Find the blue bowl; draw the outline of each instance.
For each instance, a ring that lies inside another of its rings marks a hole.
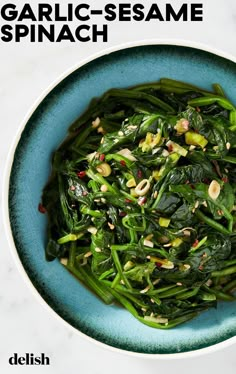
[[[37,208],[40,201],[42,190],[50,175],[50,163],[52,154],[65,137],[69,126],[86,108],[92,97],[101,95],[107,90],[114,87],[124,87],[148,81],[155,81],[162,77],[167,77],[185,81],[209,89],[214,81],[223,85],[230,99],[234,100],[236,92],[236,64],[230,60],[202,50],[186,47],[166,45],[148,45],[119,50],[95,59],[72,72],[56,85],[39,104],[25,125],[14,154],[9,183],[9,215],[12,234],[17,252],[24,269],[35,288],[48,305],[63,319],[82,333],[106,345],[126,351],[148,354],[170,354],[187,352],[207,348],[236,336],[236,303],[219,303],[218,307],[205,312],[193,320],[170,330],[157,330],[141,324],[124,309],[116,305],[107,306],[66,271],[58,261],[46,263],[44,252],[46,241],[47,217],[39,213]]]

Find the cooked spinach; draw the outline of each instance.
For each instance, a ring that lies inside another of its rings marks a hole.
[[[236,213],[235,202],[236,126],[235,119],[236,108],[225,96],[224,91],[218,83],[213,85],[214,92],[204,90],[189,84],[164,78],[160,82],[144,84],[126,89],[112,89],[99,98],[93,99],[86,112],[70,127],[68,137],[54,153],[50,180],[44,189],[39,211],[48,213],[48,244],[46,248],[46,257],[49,262],[57,257],[71,273],[90,288],[108,304],[117,301],[131,312],[140,321],[152,327],[167,329],[189,320],[210,307],[216,307],[218,300],[233,301],[236,285]]]

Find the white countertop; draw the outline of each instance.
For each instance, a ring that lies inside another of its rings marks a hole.
[[[236,344],[217,352],[197,357],[170,361],[153,360],[133,357],[107,350],[82,337],[75,331],[69,328],[45,308],[32,293],[17,268],[6,238],[1,217],[0,256],[0,371],[5,374],[12,373],[50,373],[65,374],[69,373],[94,374],[102,374],[109,372],[113,374],[133,372],[137,374],[160,371],[170,373],[172,369],[177,374],[191,372],[191,374],[206,373],[211,370],[214,374],[221,374],[223,369],[226,374],[235,374],[236,360]],[[80,61],[103,49],[127,42],[132,42],[147,39],[160,39],[185,40],[191,42],[200,43],[211,48],[236,56],[236,0],[202,0],[204,7],[204,21],[193,23],[176,22],[162,23],[123,23],[122,27],[116,22],[112,22],[109,27],[109,40],[107,44],[97,43],[88,43],[32,44],[25,42],[18,44],[0,42],[1,59],[0,86],[1,123],[0,171],[5,168],[7,155],[11,144],[23,118],[34,102],[47,86],[66,70]],[[22,366],[13,367],[8,364],[8,359],[15,352],[22,354],[28,352],[37,354],[43,352],[51,358],[51,366],[28,367]],[[97,0],[96,4],[101,6],[107,2],[101,0]],[[175,4],[180,4],[184,1],[175,0]],[[3,180],[3,173],[1,173],[1,187]],[[145,5],[153,2],[145,0]],[[19,0],[18,5],[24,2]],[[158,4],[164,3],[160,0]]]

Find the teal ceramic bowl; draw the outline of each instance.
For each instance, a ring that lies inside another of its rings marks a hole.
[[[203,50],[180,46],[168,45],[145,45],[118,50],[98,57],[74,70],[62,78],[39,103],[24,125],[20,136],[10,158],[6,184],[9,216],[9,223],[15,248],[14,256],[18,258],[28,278],[45,303],[65,321],[81,333],[101,343],[119,350],[159,357],[196,351],[219,346],[226,341],[234,342],[236,333],[236,303],[219,303],[218,308],[207,311],[191,321],[168,331],[158,330],[145,326],[132,317],[126,310],[116,305],[107,306],[73,277],[56,261],[49,263],[45,261],[44,252],[46,234],[47,216],[38,213],[38,205],[42,191],[50,172],[50,162],[52,154],[65,137],[69,126],[86,108],[92,97],[99,96],[112,87],[124,87],[144,82],[157,80],[162,77],[168,77],[189,82],[207,89],[215,82],[221,83],[230,98],[235,100],[236,92],[236,63],[231,60]]]

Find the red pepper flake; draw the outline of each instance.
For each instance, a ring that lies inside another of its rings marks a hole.
[[[137,175],[137,177],[141,179],[143,176],[143,174],[141,170],[138,170]]]
[[[85,171],[81,171],[77,173],[77,176],[82,179],[83,178],[86,176],[86,172]]]
[[[99,158],[99,160],[103,162],[105,159],[105,154],[101,154]]]
[[[202,111],[201,110],[200,107],[196,107],[195,109],[198,113]]]
[[[132,203],[132,200],[131,200],[127,198],[125,200],[126,203]]]
[[[39,203],[38,207],[38,211],[43,214],[45,214],[47,211],[45,207],[40,203]]]
[[[194,191],[195,187],[193,184],[189,184],[192,189],[193,189]]]
[[[87,196],[88,195],[88,191],[83,191],[82,194],[83,196]]]
[[[228,183],[229,179],[227,177],[223,177],[222,180],[224,183]]]
[[[84,129],[86,126],[86,122],[85,124],[79,127],[80,128],[75,128],[73,131],[77,134],[81,133]]]
[[[199,240],[196,239],[194,243],[192,245],[193,248],[197,247],[198,243],[199,245]]]
[[[120,212],[119,215],[120,217],[124,217],[128,214],[125,212]]]
[[[147,200],[147,198],[145,197],[140,197],[138,200],[138,204],[141,206],[145,204]]]
[[[197,268],[202,271],[203,269],[203,265],[201,265]]]
[[[207,178],[204,178],[203,181],[203,183],[210,185],[211,181]]]
[[[161,267],[162,265],[162,263],[156,262],[155,261],[155,265],[158,267]]]
[[[171,152],[173,151],[173,147],[171,143],[168,147],[168,151]]]
[[[123,160],[120,161],[121,166],[125,167],[126,166],[126,162]]]
[[[71,185],[73,186],[70,186],[70,190],[73,191],[76,189],[75,186]]]

